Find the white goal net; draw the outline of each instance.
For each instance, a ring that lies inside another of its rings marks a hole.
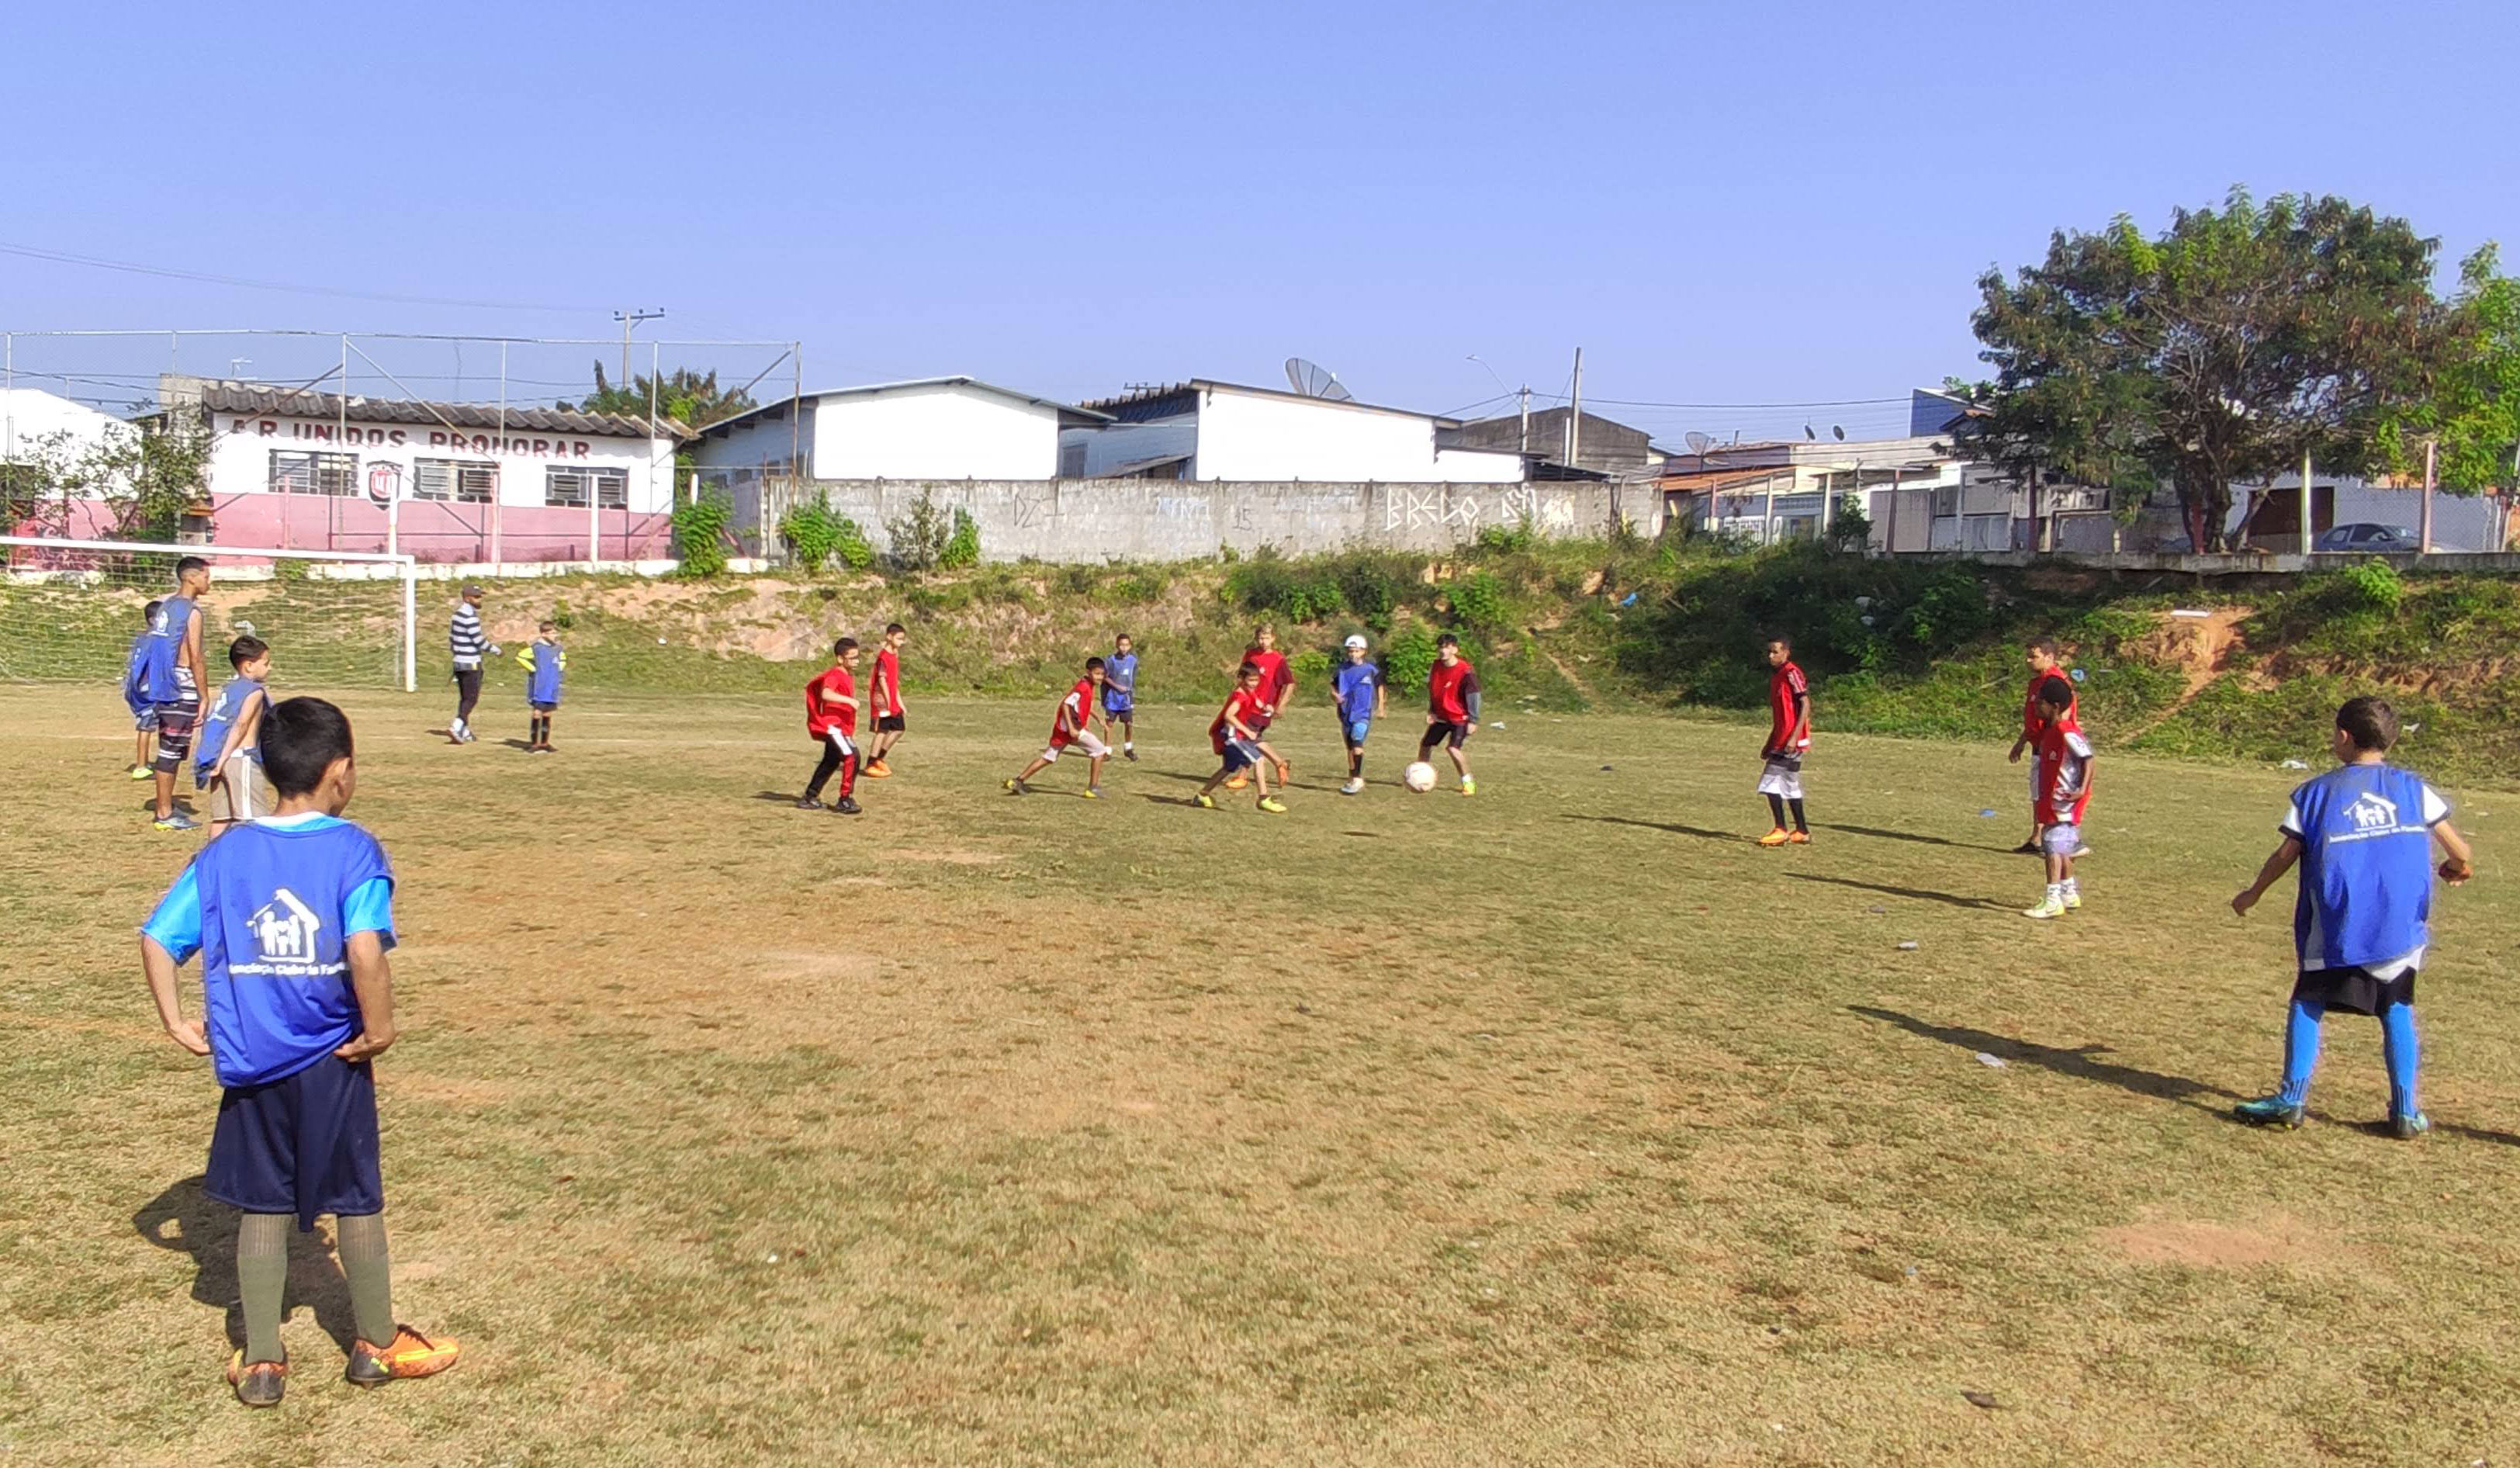
[[[149,602],[175,595],[177,563],[197,556],[209,565],[211,584],[202,601],[204,668],[215,685],[228,677],[227,645],[238,636],[252,635],[271,645],[274,687],[319,693],[328,689],[415,689],[415,562],[404,556],[0,536],[0,682],[83,684],[119,688],[134,639],[146,629]]]

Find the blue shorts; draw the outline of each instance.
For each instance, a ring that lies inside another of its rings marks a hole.
[[[1133,698],[1125,696],[1115,698],[1106,693],[1102,701],[1102,708],[1106,716],[1121,718],[1129,718],[1133,713]]]
[[[148,702],[130,703],[126,700],[135,720],[135,730],[139,732],[155,732],[158,726],[157,706]]]
[[[1359,719],[1348,722],[1345,726],[1346,740],[1350,746],[1361,746],[1367,741],[1372,726],[1372,719]]]
[[[379,1134],[372,1064],[348,1062],[329,1053],[309,1067],[271,1083],[224,1090],[203,1179],[206,1196],[249,1213],[294,1214],[302,1230],[310,1230],[317,1215],[363,1216],[382,1211]]]
[[[1238,737],[1227,739],[1223,754],[1223,769],[1230,773],[1256,766],[1262,756],[1256,744]]]

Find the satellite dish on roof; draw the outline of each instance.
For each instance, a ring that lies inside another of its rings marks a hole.
[[[1334,401],[1353,401],[1353,395],[1337,378],[1335,374],[1307,359],[1292,356],[1284,364],[1285,373],[1294,391],[1303,396]]]
[[[1816,432],[1811,424],[1807,423],[1805,426],[1805,432],[1807,440],[1816,440]]]
[[[1846,434],[1842,425],[1833,425],[1832,432],[1836,440],[1841,441],[1845,440]]]
[[[1697,457],[1700,468],[1704,468],[1704,459],[1707,452],[1714,442],[1710,435],[1698,430],[1690,430],[1684,435],[1685,441],[1691,453]]]

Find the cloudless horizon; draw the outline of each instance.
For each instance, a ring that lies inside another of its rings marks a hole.
[[[2501,103],[2519,22],[2503,4],[2132,4],[2118,7],[1285,4],[1263,8],[762,5],[720,12],[628,0],[578,15],[461,2],[409,11],[20,8],[10,19],[15,104],[0,245],[308,289],[292,293],[0,253],[0,329],[268,327],[610,338],[614,307],[665,307],[642,336],[801,339],[806,387],[960,373],[1072,401],[1193,376],[1278,386],[1288,355],[1325,363],[1364,400],[1432,411],[1510,412],[1499,383],[1560,402],[1580,344],[1587,404],[1677,443],[1682,433],[1897,432],[1907,388],[1981,372],[1968,323],[1979,273],[2041,258],[2051,231],[2220,202],[2229,188],[2343,195],[2440,238],[2442,268],[2511,230],[2520,154]],[[21,344],[20,370],[156,371],[165,346]],[[306,364],[271,344],[252,371],[274,380]],[[481,352],[450,378],[481,397]],[[704,361],[747,377],[766,354]],[[537,358],[583,372],[578,348]]]

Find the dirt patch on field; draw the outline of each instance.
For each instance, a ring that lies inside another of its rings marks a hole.
[[[2266,1265],[2307,1262],[2315,1253],[2309,1231],[2287,1217],[2277,1216],[2246,1225],[2188,1220],[2149,1220],[2101,1230],[2099,1240],[2127,1260],[2139,1264],[2230,1269]]]
[[[993,865],[1007,860],[1002,854],[948,848],[930,849],[893,849],[882,854],[885,862],[925,863],[970,867]]]

